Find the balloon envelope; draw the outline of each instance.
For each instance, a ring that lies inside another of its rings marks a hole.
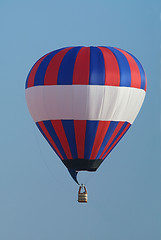
[[[68,47],[51,52],[39,59],[32,68],[26,80],[26,99],[29,110],[34,121],[42,134],[60,158],[76,181],[77,171],[85,170],[90,171],[95,171],[127,131],[135,119],[139,111],[144,100],[147,82],[145,73],[140,63],[135,57],[123,50],[111,47]]]

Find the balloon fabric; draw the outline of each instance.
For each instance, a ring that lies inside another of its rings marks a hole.
[[[74,180],[78,183],[77,178],[78,171],[96,171],[100,165],[128,130],[135,119],[143,103],[146,91],[147,84],[146,75],[140,62],[131,54],[123,50],[112,47],[68,47],[56,50],[45,55],[36,62],[29,73],[26,82],[26,97],[27,103],[31,116],[42,134],[67,168]]]

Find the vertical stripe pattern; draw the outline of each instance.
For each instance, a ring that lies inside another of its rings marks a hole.
[[[125,129],[129,128],[130,124],[125,122],[100,121],[68,120],[54,120],[50,121],[37,122],[37,126],[47,141],[52,143],[52,147],[57,154],[63,159],[104,159],[107,153],[119,138],[121,134]]]
[[[110,86],[131,87],[142,89],[146,91],[146,87],[147,83],[146,76],[143,68],[141,64],[136,57],[129,53],[123,50],[117,48],[109,47],[70,47],[56,50],[44,56],[37,61],[29,73],[26,82],[25,88],[41,85],[72,85],[76,84],[83,85],[106,85]]]

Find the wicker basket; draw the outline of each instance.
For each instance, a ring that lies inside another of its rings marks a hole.
[[[87,203],[88,199],[88,196],[86,188],[83,184],[83,187],[82,184],[79,188],[78,195],[78,202],[83,203]],[[84,190],[84,192],[81,192],[81,190]]]

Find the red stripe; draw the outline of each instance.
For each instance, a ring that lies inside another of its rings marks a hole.
[[[61,142],[62,147],[68,159],[72,159],[72,155],[70,150],[69,143],[68,143],[66,135],[62,124],[61,120],[51,120],[52,125],[56,133],[57,137],[58,137],[60,142]]]
[[[125,122],[119,122],[111,137],[109,140],[102,153],[100,156],[101,159],[102,157],[112,142],[120,130],[124,123]]]
[[[84,157],[85,140],[86,126],[86,120],[74,120],[74,124],[75,134],[76,142],[77,150],[78,158],[83,159]]]
[[[98,47],[102,52],[104,58],[105,70],[105,85],[112,86],[120,86],[120,73],[119,66],[117,60],[115,56],[108,48],[102,47]]]
[[[60,66],[61,63],[66,53],[71,49],[73,48],[71,46],[70,48],[66,48],[57,53],[51,60],[49,63],[49,64],[46,71],[44,81],[44,85],[57,85],[57,79]]]
[[[123,138],[123,136],[126,132],[130,126],[131,125],[129,122],[123,131],[120,135],[115,141],[107,152],[103,158],[104,160],[110,152],[115,146],[121,138],[122,136]]]
[[[90,64],[90,48],[88,47],[84,47],[80,49],[77,55],[74,67],[73,78],[73,84],[75,84],[88,85],[89,81]]]
[[[116,48],[118,50],[125,56],[129,64],[131,72],[131,87],[137,88],[141,88],[141,77],[139,69],[136,62],[135,61],[131,55],[124,51],[120,49]]]
[[[98,153],[103,141],[107,131],[110,124],[110,121],[99,121],[99,122],[96,134],[95,139],[92,150],[91,154],[90,159],[95,159]]]
[[[40,127],[42,130],[44,134],[52,146],[53,148],[60,158],[60,159],[64,159],[63,158],[59,150],[53,140],[46,128],[43,122],[38,122]]]
[[[34,85],[34,83],[35,75],[39,66],[44,59],[46,57],[51,53],[49,53],[47,54],[38,60],[35,64],[31,70],[30,75],[29,73],[27,88],[35,86]]]

